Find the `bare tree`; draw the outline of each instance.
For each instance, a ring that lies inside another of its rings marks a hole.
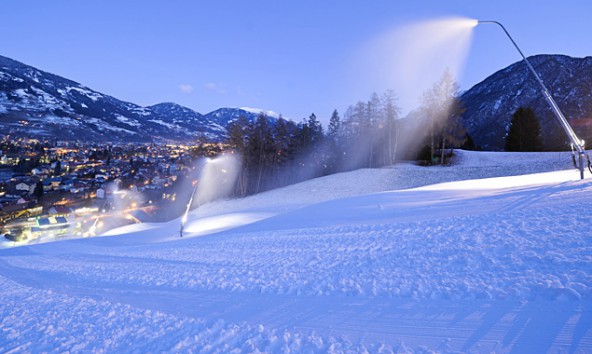
[[[434,84],[434,86],[423,94],[422,99],[422,110],[426,116],[429,122],[430,150],[430,154],[432,161],[436,160],[436,150],[438,144],[440,149],[440,155],[439,159],[441,164],[445,164],[445,151],[447,144],[454,146],[461,145],[464,141],[466,133],[459,116],[465,111],[459,98],[459,86],[449,71],[446,70],[440,80]]]

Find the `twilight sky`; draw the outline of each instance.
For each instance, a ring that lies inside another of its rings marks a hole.
[[[269,0],[167,1],[123,1],[9,0],[2,3],[0,54],[75,81],[103,93],[144,106],[168,101],[182,104],[204,114],[221,107],[255,107],[274,111],[298,121],[314,112],[325,123],[335,108],[342,114],[347,106],[368,98],[375,91],[380,94],[389,89],[395,89],[404,113],[416,107],[421,93],[440,75],[430,72],[457,44],[447,44],[431,49],[430,44],[441,32],[428,26],[415,33],[416,24],[452,16],[496,20],[503,23],[526,55],[543,54],[564,54],[579,57],[591,55],[592,25],[592,2],[585,0],[559,2],[507,0],[492,1],[436,0],[401,1],[393,0],[360,1],[310,0],[288,1]],[[464,59],[453,53],[452,60],[462,65],[457,78],[462,90],[466,89],[521,58],[499,27],[481,24],[473,30],[470,49]],[[421,51],[406,51],[425,44]],[[388,40],[393,36],[406,43]],[[461,42],[468,37],[458,36]]]

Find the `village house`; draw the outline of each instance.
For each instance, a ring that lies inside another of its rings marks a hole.
[[[59,185],[59,189],[63,191],[70,191],[72,188],[74,184],[74,180],[70,179],[66,179],[68,180],[62,180],[61,184]]]
[[[86,147],[82,145],[66,145],[69,147],[47,147],[58,142],[45,142],[44,154],[39,161],[42,164],[28,170],[20,169],[17,176],[16,164],[19,158],[23,159],[30,155],[32,144],[24,139],[13,153],[3,153],[5,161],[12,163],[1,167],[5,169],[0,171],[0,184],[0,198],[5,210],[11,211],[11,217],[17,215],[26,217],[22,210],[32,201],[40,180],[43,186],[43,193],[35,203],[44,205],[44,211],[53,206],[59,209],[66,205],[72,208],[86,207],[109,203],[110,183],[122,190],[130,189],[142,194],[142,201],[146,206],[162,203],[167,200],[164,194],[176,178],[179,171],[183,171],[190,159],[189,155],[181,157],[177,148],[169,146],[158,146],[149,148],[147,153],[145,147],[134,144],[110,148],[108,159],[88,158],[94,148]],[[68,214],[69,210],[52,210],[53,214]],[[59,174],[55,175],[58,160],[60,163]],[[174,194],[169,194],[169,199],[175,199]]]
[[[157,174],[152,179],[152,185],[159,188],[163,187],[167,180],[166,178],[162,178],[161,176]]]
[[[50,179],[48,178],[47,178],[42,181],[43,189],[44,193],[52,190],[52,184]]]
[[[46,170],[40,167],[36,167],[31,170],[31,174],[34,175],[38,176],[44,174],[48,174],[49,171]]]
[[[55,191],[60,190],[60,186],[62,182],[62,178],[60,177],[54,177],[49,179],[50,185],[51,185],[50,190],[54,190]]]
[[[28,200],[24,198],[20,198],[15,200],[3,202],[0,202],[0,223],[4,223],[10,220],[16,219],[20,217],[29,217],[41,215],[42,211],[42,207],[37,205],[37,200]]]
[[[31,180],[27,180],[27,181],[18,182],[15,187],[17,191],[20,191],[29,194],[33,194],[34,190],[35,190],[36,182]]]
[[[72,212],[71,208],[68,207],[63,205],[56,205],[49,208],[48,213],[49,215],[56,216],[69,216]]]
[[[69,191],[71,192],[69,193],[83,193],[88,190],[89,190],[89,186],[85,183],[81,181],[75,181],[71,187]]]
[[[34,191],[38,180],[37,178],[22,176],[24,177],[14,177],[5,183],[3,188],[6,196],[8,197],[17,198],[24,195],[31,195]]]

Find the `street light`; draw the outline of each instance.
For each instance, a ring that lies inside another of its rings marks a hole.
[[[480,24],[495,24],[500,26],[520,54],[540,85],[543,95],[571,141],[572,153],[573,153],[574,146],[578,153],[578,167],[580,171],[580,175],[581,179],[584,179],[584,156],[586,159],[590,169],[590,161],[584,149],[584,141],[579,139],[571,127],[555,101],[550,94],[544,83],[531,64],[527,59],[507,30],[499,21],[486,20],[486,21],[478,20],[475,25]],[[574,164],[575,162],[575,156],[574,158]]]

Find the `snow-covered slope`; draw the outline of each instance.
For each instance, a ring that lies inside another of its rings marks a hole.
[[[592,352],[592,242],[586,208],[592,201],[592,178],[581,181],[575,169],[544,172],[562,167],[565,156],[544,154],[489,154],[464,152],[460,154],[459,165],[446,168],[422,168],[405,164],[391,169],[366,170],[326,177],[240,200],[217,202],[192,211],[186,228],[187,238],[178,238],[178,222],[117,230],[118,236],[73,240],[0,250],[0,352],[18,352],[256,352]],[[490,176],[540,171],[532,175],[449,182],[480,171]]]

